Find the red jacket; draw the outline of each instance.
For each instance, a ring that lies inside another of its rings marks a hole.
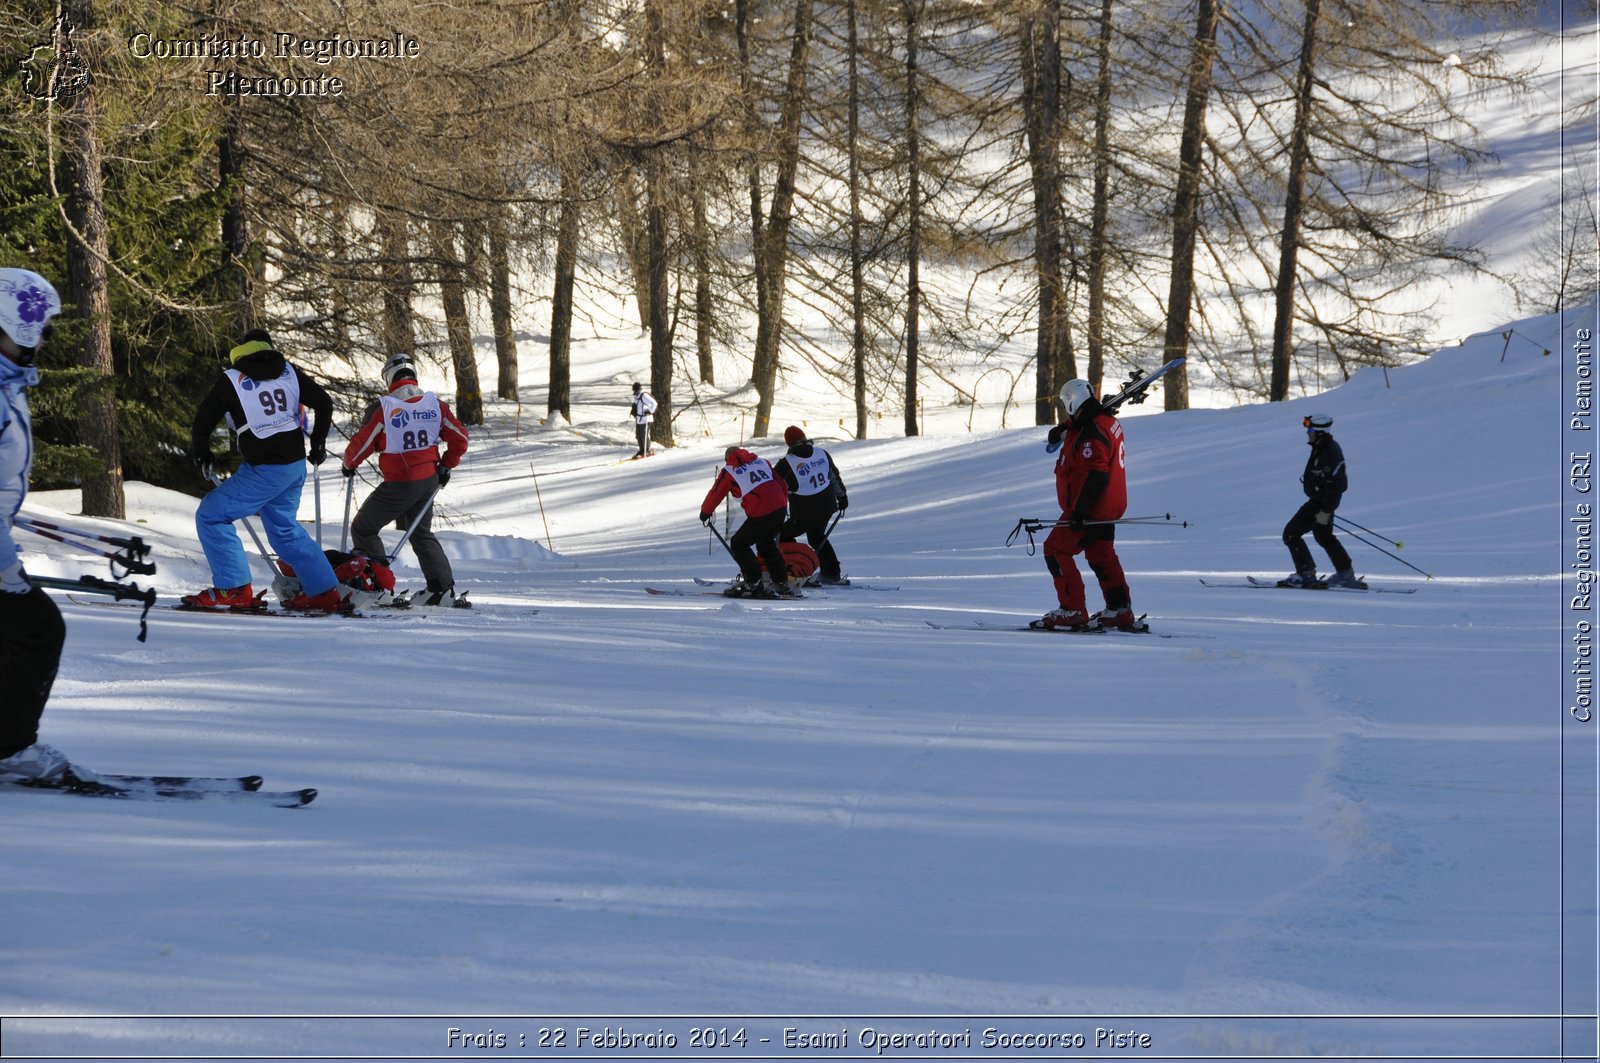
[[[1088,520],[1116,520],[1124,515],[1127,503],[1126,482],[1126,457],[1122,425],[1112,416],[1101,412],[1088,419],[1087,423],[1071,428],[1065,436],[1055,467],[1057,497],[1064,516],[1076,516]],[[1093,497],[1097,488],[1104,484],[1097,498]]]
[[[439,402],[440,420],[433,444],[422,448],[393,453],[384,451],[386,439],[383,403],[375,403],[347,446],[343,459],[344,468],[357,468],[375,450],[379,455],[379,467],[384,481],[410,481],[426,479],[440,467],[451,470],[458,466],[468,447],[468,433],[442,398]],[[409,403],[421,403],[425,393],[412,381],[401,378],[391,390],[391,396]],[[442,439],[446,448],[442,458],[437,444]]]
[[[787,509],[788,491],[782,480],[775,475],[769,463],[750,452],[741,448],[734,452],[727,464],[719,472],[700,508],[702,517],[712,514],[717,506],[729,494],[741,499],[742,506],[747,517],[759,517]]]

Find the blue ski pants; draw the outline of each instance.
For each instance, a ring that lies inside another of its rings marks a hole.
[[[297,517],[306,473],[303,461],[279,465],[245,464],[202,499],[196,513],[197,533],[212,573],[214,587],[231,588],[252,582],[248,560],[234,522],[259,513],[268,542],[282,560],[291,565],[306,594],[313,596],[334,587],[338,583],[330,563],[310,535],[298,524]]]

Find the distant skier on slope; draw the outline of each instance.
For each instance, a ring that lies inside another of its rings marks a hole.
[[[1055,466],[1056,493],[1063,517],[1042,544],[1046,565],[1052,575],[1059,607],[1043,615],[1043,627],[1080,630],[1095,626],[1130,628],[1135,625],[1129,589],[1114,546],[1115,521],[1126,511],[1126,454],[1121,424],[1100,405],[1088,380],[1068,380],[1059,394],[1068,419],[1050,430],[1050,443],[1061,443]],[[1106,609],[1093,619],[1087,613],[1085,587],[1074,560],[1082,551],[1096,576],[1105,601]]]
[[[342,460],[342,474],[351,478],[368,455],[376,452],[383,481],[362,504],[351,525],[352,543],[367,558],[389,564],[379,531],[397,517],[407,528],[416,525],[408,541],[427,582],[420,605],[457,605],[451,564],[431,529],[433,496],[446,485],[468,448],[468,433],[446,402],[418,385],[416,371],[408,354],[395,354],[386,361],[381,374],[388,393],[369,408],[360,427],[351,438]],[[439,443],[446,447],[441,457]]]
[[[1330,416],[1312,415],[1303,419],[1311,452],[1301,477],[1302,488],[1308,499],[1291,518],[1283,530],[1283,540],[1291,554],[1296,572],[1279,582],[1280,586],[1312,589],[1325,586],[1365,589],[1366,584],[1354,575],[1351,557],[1333,533],[1333,516],[1348,486],[1347,470],[1342,449],[1330,432],[1333,420]],[[1327,553],[1336,571],[1325,583],[1318,580],[1313,557],[1302,538],[1308,531]]]
[[[93,778],[89,773],[73,769],[62,752],[37,741],[39,724],[57,673],[65,637],[65,626],[60,611],[43,590],[29,584],[12,537],[13,522],[27,493],[32,456],[31,417],[24,390],[39,383],[35,358],[48,339],[51,319],[62,311],[61,299],[52,285],[37,273],[19,268],[0,268],[0,517],[0,674],[7,690],[0,704],[0,779],[60,782],[70,770],[78,778]]]
[[[298,512],[306,475],[305,462],[319,466],[326,458],[326,437],[331,425],[333,400],[316,379],[286,360],[263,328],[248,331],[229,353],[230,364],[198,406],[191,431],[190,456],[205,475],[211,475],[214,462],[210,449],[210,434],[224,417],[236,433],[243,464],[202,499],[196,511],[197,533],[211,571],[214,586],[198,594],[182,596],[186,607],[209,609],[248,609],[254,605],[249,564],[233,522],[259,513],[269,542],[297,574],[303,590],[282,605],[290,609],[335,613],[344,605],[335,571],[310,535],[298,524]],[[302,425],[302,403],[314,412],[308,451]]]
[[[736,444],[725,449],[725,463],[700,507],[699,518],[702,524],[709,524],[717,507],[730,493],[741,500],[746,519],[728,544],[741,571],[741,580],[725,592],[734,597],[790,597],[795,595],[786,582],[787,565],[779,545],[779,535],[787,513],[788,493],[783,481],[776,476],[770,463]],[[766,568],[765,573],[756,559],[757,550]]]
[[[654,414],[658,407],[658,403],[649,393],[644,391],[640,383],[634,382],[632,388],[631,415],[635,421],[638,450],[634,458],[643,458],[652,455],[649,443],[649,433]]]
[[[841,585],[849,583],[842,575],[841,565],[831,540],[826,534],[828,522],[835,512],[842,512],[848,508],[847,492],[838,468],[827,451],[815,445],[798,426],[789,426],[783,433],[788,452],[774,467],[789,491],[789,517],[781,529],[780,542],[795,542],[802,533],[817,555],[820,567],[813,579],[818,585]]]

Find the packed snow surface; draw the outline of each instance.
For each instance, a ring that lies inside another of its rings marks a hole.
[[[1159,634],[1068,636],[1010,630],[1056,605],[1042,557],[1005,540],[1019,517],[1057,517],[1042,428],[853,442],[828,423],[808,426],[843,471],[851,503],[834,536],[853,586],[782,602],[726,601],[692,580],[733,576],[733,564],[695,519],[728,437],[693,438],[632,463],[625,387],[604,379],[585,393],[615,409],[577,438],[497,403],[439,503],[439,529],[475,610],[366,619],[199,616],[157,608],[140,644],[135,611],[60,596],[69,642],[41,736],[94,770],[265,775],[269,788],[317,786],[320,798],[297,812],[210,802],[132,803],[7,791],[0,1014],[8,1054],[445,1057],[496,1024],[509,1045],[476,1057],[535,1055],[541,1029],[668,1032],[679,1049],[603,1050],[637,1059],[689,1054],[690,1018],[774,1039],[729,1054],[867,1056],[862,1031],[1068,1032],[1139,1030],[1132,1056],[1558,1052],[1561,1025],[1527,1018],[1592,1004],[1593,895],[1574,889],[1572,863],[1592,862],[1593,786],[1560,747],[1569,718],[1564,348],[1578,315],[1516,322],[1400,370],[1368,370],[1316,399],[1126,418],[1130,515],[1164,518],[1117,536],[1136,606]],[[1243,577],[1288,572],[1280,528],[1298,506],[1307,412],[1333,415],[1352,483],[1339,514],[1373,531],[1346,541],[1372,585],[1415,594],[1252,590]],[[30,495],[26,514],[153,543],[163,601],[209,584],[186,496],[131,484],[127,523],[81,518],[72,492]],[[88,554],[24,535],[29,572],[104,575]],[[320,474],[324,545],[339,545],[343,480]],[[798,1036],[841,1034],[846,1047],[781,1050],[786,1025]],[[255,1023],[246,1016],[428,1016]],[[972,1050],[904,1047],[897,1056],[983,1057]],[[421,585],[408,551],[397,565],[402,587]],[[781,440],[748,444],[775,461]],[[316,527],[311,481],[301,515]]]

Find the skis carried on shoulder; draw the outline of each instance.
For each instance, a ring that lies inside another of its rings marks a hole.
[[[1114,414],[1123,404],[1139,405],[1148,398],[1147,389],[1166,374],[1186,360],[1183,356],[1169,361],[1146,376],[1136,368],[1131,372],[1129,380],[1118,394],[1102,401],[1100,405],[1105,412]],[[1053,454],[1061,447],[1061,441],[1059,436],[1055,442],[1047,442],[1046,448],[1047,452]]]
[[[222,777],[166,776],[119,774],[100,774],[91,779],[81,779],[69,774],[64,779],[52,782],[33,780],[0,780],[0,789],[29,790],[117,800],[148,801],[171,800],[216,800],[290,808],[304,807],[315,799],[318,792],[314,788],[280,791],[265,791],[261,776]]]

